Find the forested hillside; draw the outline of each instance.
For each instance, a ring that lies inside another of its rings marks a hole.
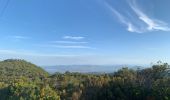
[[[6,79],[9,79],[7,80],[8,82],[14,79],[18,79],[22,77],[28,78],[34,80],[39,80],[48,76],[48,73],[41,68],[36,66],[36,65],[30,63],[23,60],[17,60],[10,59],[0,62],[0,77],[2,77],[1,79],[3,79],[3,77],[7,77]]]
[[[49,74],[45,71],[39,67],[35,65],[30,63],[23,60],[7,59],[9,60],[7,60],[0,62],[0,100],[38,100],[42,99],[47,100],[55,100],[59,99],[59,95],[47,84],[45,84],[46,80],[48,80],[48,78]]]
[[[76,73],[66,72],[64,74],[58,73],[51,75],[39,67],[26,61],[22,60],[18,60],[8,59],[10,60],[0,61],[0,100],[61,100],[118,100],[170,100],[170,88],[169,65],[166,63],[159,63],[149,68],[143,69],[139,69],[135,70],[125,67],[111,74],[100,74],[100,75]]]

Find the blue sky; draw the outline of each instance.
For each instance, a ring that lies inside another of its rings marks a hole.
[[[161,60],[165,62],[170,62],[170,56],[169,52],[170,48],[170,15],[168,10],[169,8],[170,1],[166,0],[0,0],[0,59],[15,58],[25,59],[39,65],[47,65],[90,64],[98,65],[107,64],[148,64]]]

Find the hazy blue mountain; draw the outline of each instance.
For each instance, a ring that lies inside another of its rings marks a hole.
[[[58,72],[63,73],[67,71],[74,72],[89,73],[111,73],[116,71],[122,68],[123,67],[127,67],[124,65],[58,65],[54,66],[43,66],[41,67],[50,73],[53,73]],[[143,67],[131,65],[126,66],[135,70],[137,70],[137,68],[143,69],[141,68]]]

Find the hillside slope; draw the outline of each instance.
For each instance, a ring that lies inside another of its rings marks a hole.
[[[0,100],[60,100],[60,98],[56,91],[52,91],[54,90],[48,85],[49,84],[45,81],[49,79],[48,78],[49,74],[45,71],[39,67],[35,65],[24,60],[10,59],[8,59],[0,62]]]
[[[0,77],[3,77],[1,78],[0,79],[1,79],[5,77],[7,77],[9,80],[9,78],[14,79],[18,78],[23,77],[29,78],[34,80],[36,79],[40,79],[44,78],[48,76],[48,73],[41,68],[35,65],[24,60],[10,59],[2,61],[0,63]]]

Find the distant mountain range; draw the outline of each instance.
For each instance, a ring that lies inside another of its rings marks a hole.
[[[133,69],[135,70],[139,68],[141,69],[145,68],[141,66],[130,65],[126,66],[128,65],[124,66],[126,65],[57,65],[55,66],[42,66],[42,68],[50,73],[53,73],[58,72],[63,73],[67,71],[71,72],[75,72],[88,73],[111,73],[116,71],[124,67],[128,67]]]

